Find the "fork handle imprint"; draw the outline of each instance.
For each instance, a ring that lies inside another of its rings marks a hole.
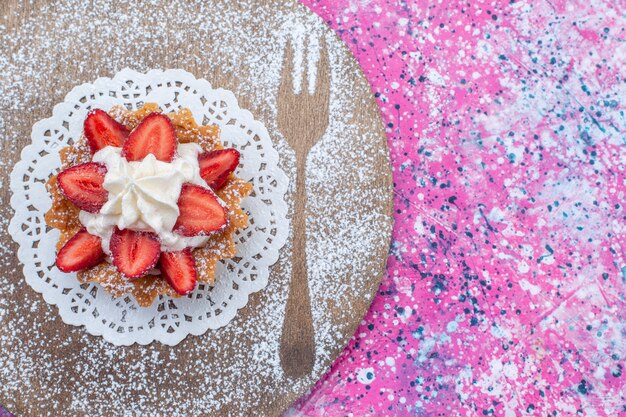
[[[308,276],[306,254],[306,156],[301,153],[297,156],[297,167],[296,190],[294,202],[294,214],[292,220],[294,233],[293,238],[292,273],[285,313],[285,318],[281,343],[281,364],[286,375],[295,378],[311,373],[315,359],[314,337],[308,286]],[[295,316],[299,320],[292,320]]]

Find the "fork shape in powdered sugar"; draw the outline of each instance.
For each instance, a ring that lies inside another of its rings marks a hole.
[[[330,69],[327,49],[323,37],[319,46],[320,50],[314,91],[311,95],[308,88],[307,53],[306,41],[304,48],[303,71],[301,87],[297,94],[294,90],[294,51],[291,42],[287,43],[281,81],[278,93],[278,126],[284,137],[295,152],[296,160],[296,187],[294,209],[292,220],[293,236],[292,272],[282,333],[280,358],[282,367],[286,375],[295,378],[310,374],[315,361],[315,347],[309,291],[306,252],[306,204],[307,200],[306,185],[306,164],[309,151],[321,138],[327,129],[329,121],[330,81]]]

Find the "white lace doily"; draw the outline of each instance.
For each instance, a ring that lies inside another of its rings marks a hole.
[[[261,290],[268,282],[270,266],[277,261],[280,249],[286,242],[289,230],[285,197],[289,179],[279,167],[279,157],[263,124],[255,120],[250,112],[240,109],[232,92],[221,89],[213,89],[208,82],[182,70],[155,70],[143,74],[125,68],[112,78],[100,78],[91,84],[84,84],[73,89],[65,98],[64,102],[55,106],[52,117],[36,123],[32,131],[32,144],[24,148],[11,176],[12,206],[15,212],[9,227],[10,233],[19,245],[18,256],[23,265],[26,281],[36,291],[42,294],[47,303],[57,305],[64,323],[84,327],[91,335],[101,335],[114,345],[147,344],[156,340],[168,345],[176,345],[189,334],[197,335],[226,325],[247,302],[249,294]],[[114,299],[97,284],[79,284],[75,274],[64,274],[55,267],[55,245],[60,234],[45,225],[44,215],[51,205],[51,199],[44,184],[61,166],[58,150],[82,136],[84,118],[90,109],[96,107],[107,109],[120,103],[132,110],[147,102],[156,102],[166,113],[185,106],[190,109],[198,123],[219,125],[224,146],[237,148],[241,153],[241,164],[236,174],[254,185],[253,193],[241,203],[250,218],[250,226],[235,236],[238,252],[238,258],[218,263],[214,289],[202,284],[190,295],[182,298],[160,297],[150,308],[140,308],[132,296]]]

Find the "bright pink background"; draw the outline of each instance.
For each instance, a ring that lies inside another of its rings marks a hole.
[[[626,238],[625,227],[626,105],[626,4],[617,2],[548,0],[492,2],[349,0],[305,0],[341,37],[357,57],[376,94],[388,132],[396,190],[396,218],[387,274],[371,309],[348,348],[312,393],[286,414],[313,416],[458,416],[491,415],[502,416],[626,416]]]

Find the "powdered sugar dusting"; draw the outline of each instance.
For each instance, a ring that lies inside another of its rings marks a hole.
[[[373,149],[384,149],[374,123],[366,134],[358,127],[354,115],[364,103],[355,103],[355,90],[368,88],[350,81],[358,70],[344,48],[319,19],[303,8],[280,2],[265,6],[245,1],[210,5],[177,0],[168,1],[167,14],[152,1],[132,5],[132,13],[123,12],[125,3],[114,8],[104,0],[89,3],[64,0],[25,19],[18,28],[0,27],[0,36],[5,44],[0,50],[0,110],[0,122],[10,126],[3,138],[9,142],[17,139],[20,110],[32,110],[48,118],[51,109],[77,82],[74,74],[80,74],[80,83],[111,75],[127,66],[143,72],[156,67],[180,67],[213,81],[197,69],[208,66],[235,79],[228,87],[264,122],[282,159],[283,169],[295,179],[295,156],[280,134],[276,122],[276,92],[280,81],[285,44],[293,40],[297,78],[303,76],[302,66],[307,66],[309,92],[314,88],[319,43],[326,42],[332,67],[331,118],[325,137],[311,150],[307,163],[308,217],[307,231],[310,243],[307,250],[316,347],[316,362],[311,376],[295,381],[286,381],[279,364],[279,347],[290,268],[287,246],[265,290],[253,296],[247,307],[228,326],[198,338],[189,338],[173,349],[156,343],[146,346],[116,347],[85,333],[83,329],[60,325],[57,311],[26,288],[13,255],[16,246],[0,247],[1,262],[11,262],[11,276],[0,276],[0,347],[9,354],[0,355],[0,402],[24,415],[103,415],[115,411],[119,415],[209,415],[226,409],[230,415],[247,415],[255,408],[281,410],[325,371],[358,322],[351,300],[370,297],[363,289],[372,277],[366,274],[388,239],[388,214],[379,208],[390,192],[385,185],[376,186],[379,161],[387,158]],[[82,51],[96,39],[102,58],[99,62],[85,62]],[[18,160],[17,149],[5,154],[11,165]],[[4,201],[0,223],[11,217]],[[68,70],[59,71],[55,68],[61,56]],[[305,64],[304,33],[309,44]],[[5,226],[2,240],[7,242]]]

